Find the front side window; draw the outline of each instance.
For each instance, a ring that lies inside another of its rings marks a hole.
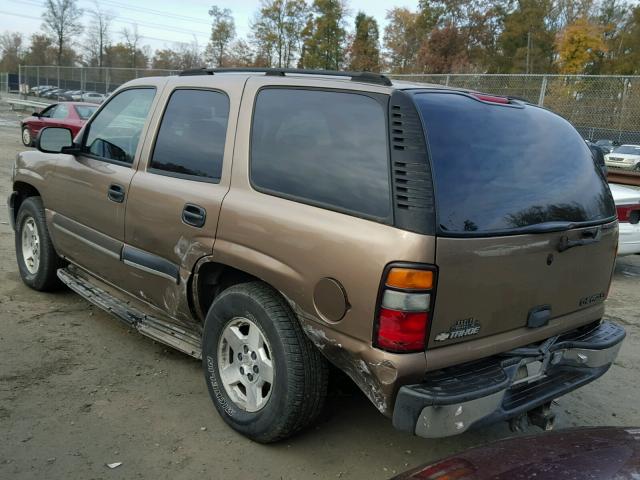
[[[109,160],[128,164],[132,164],[141,134],[155,94],[155,88],[138,88],[123,91],[113,98],[97,115],[89,125],[83,148],[86,153]]]
[[[65,119],[68,115],[68,106],[64,104],[58,104],[57,106],[51,115],[51,118],[60,119]]]
[[[385,110],[379,101],[370,96],[332,91],[272,88],[260,91],[256,101],[251,139],[251,179],[254,187],[279,196],[292,197],[307,203],[378,219],[388,219],[391,213],[387,135]]]
[[[175,176],[196,177],[213,181],[219,180],[221,174],[229,110],[229,101],[226,95],[219,92],[203,90],[185,90],[174,91],[167,105],[157,137],[150,164],[150,171],[157,173],[168,173]]]
[[[55,112],[56,108],[60,105],[54,105],[50,107],[48,107],[41,112],[40,117],[43,118],[51,118],[51,117]]]

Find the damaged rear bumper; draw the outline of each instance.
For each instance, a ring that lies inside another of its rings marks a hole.
[[[399,391],[393,413],[393,424],[397,429],[428,438],[446,437],[464,432],[470,428],[516,417],[597,379],[607,371],[617,356],[625,335],[624,329],[611,321],[603,321],[548,340],[539,345],[517,349],[505,354],[429,373],[422,383],[403,387]]]

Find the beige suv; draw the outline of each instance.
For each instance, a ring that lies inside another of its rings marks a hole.
[[[38,150],[18,154],[9,204],[15,228],[17,261],[24,283],[37,290],[49,290],[61,282],[147,336],[201,359],[209,392],[217,411],[232,428],[261,443],[283,439],[313,422],[324,404],[330,362],[351,377],[380,412],[392,418],[396,428],[429,438],[451,435],[498,420],[510,420],[515,429],[526,420],[548,429],[552,425],[551,400],[598,378],[612,365],[625,334],[621,327],[602,319],[617,247],[618,228],[611,194],[585,143],[567,121],[550,112],[518,100],[435,86],[393,83],[382,75],[269,69],[248,71],[201,69],[170,77],[137,79],[121,87],[101,106],[74,140],[65,128],[44,128],[37,139]]]

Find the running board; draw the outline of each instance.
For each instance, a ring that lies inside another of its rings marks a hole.
[[[147,314],[129,305],[67,268],[57,269],[57,275],[61,281],[74,291],[93,304],[114,315],[126,324],[134,328],[143,334],[159,342],[167,345],[198,359],[201,359],[201,336],[194,331],[179,327],[159,318]]]

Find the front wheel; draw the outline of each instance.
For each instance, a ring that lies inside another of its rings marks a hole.
[[[22,129],[22,141],[25,146],[30,147],[32,146],[33,142],[30,130],[26,125]]]
[[[58,288],[61,284],[57,276],[57,269],[63,265],[53,246],[46,224],[44,208],[40,197],[29,197],[22,202],[18,211],[15,226],[15,248],[20,275],[26,285],[38,291],[49,291]]]
[[[327,362],[304,334],[292,310],[280,294],[261,281],[231,286],[215,299],[207,315],[203,338],[203,366],[209,392],[216,408],[227,424],[247,437],[262,443],[270,443],[289,437],[314,421],[322,409],[326,394],[328,374]]]

